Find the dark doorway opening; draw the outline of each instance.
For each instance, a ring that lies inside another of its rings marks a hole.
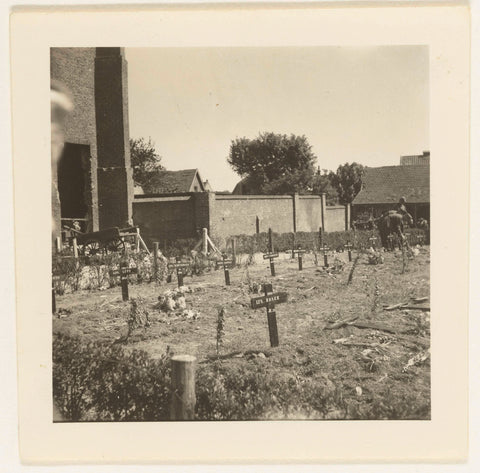
[[[62,219],[76,219],[84,221],[88,218],[89,209],[87,203],[87,183],[90,149],[89,145],[83,145],[66,143],[58,167],[58,186],[61,208],[61,215]]]

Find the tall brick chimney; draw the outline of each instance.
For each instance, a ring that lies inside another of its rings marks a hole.
[[[119,47],[96,48],[95,67],[95,104],[98,164],[97,173],[99,213],[99,225],[100,229],[117,226],[122,227],[132,225],[133,179],[130,159],[128,113],[127,63],[124,57],[124,49]]]

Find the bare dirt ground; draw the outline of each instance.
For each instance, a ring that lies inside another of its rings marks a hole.
[[[359,256],[351,284],[346,285],[352,265],[346,253],[336,255],[344,264],[343,270],[331,275],[322,266],[324,257],[320,256],[316,267],[313,254],[305,254],[302,271],[298,271],[297,260],[283,259],[276,261],[276,277],[271,277],[267,261],[230,270],[231,286],[225,286],[223,270],[211,271],[197,277],[186,277],[184,283],[193,290],[185,295],[187,308],[199,316],[187,318],[179,311],[168,313],[156,308],[159,296],[176,287],[176,278],[170,283],[130,284],[130,298],[139,298],[139,303],[148,310],[150,327],[136,329],[125,346],[145,350],[153,357],[160,357],[169,346],[172,352],[195,355],[201,364],[216,358],[217,314],[222,306],[225,310],[224,332],[219,352],[221,363],[246,367],[255,366],[281,377],[294,377],[333,386],[361,406],[381,402],[388,403],[394,397],[389,418],[430,418],[430,311],[416,308],[398,308],[385,311],[385,306],[404,303],[415,306],[411,299],[429,297],[430,275],[429,247],[423,247],[415,258],[409,259],[406,271],[402,273],[402,252],[382,253],[385,259],[383,264],[369,265],[366,253]],[[53,332],[64,332],[94,340],[114,341],[126,335],[130,308],[130,302],[122,302],[120,287],[115,287],[104,291],[80,292],[57,297],[57,306],[61,313],[53,318]],[[248,288],[263,282],[272,282],[274,291],[288,292],[288,302],[276,306],[280,347],[270,348],[266,309],[250,309],[250,299],[255,296]],[[403,414],[402,400],[409,404]],[[345,324],[345,320],[357,325]]]

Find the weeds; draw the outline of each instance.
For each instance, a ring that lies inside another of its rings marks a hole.
[[[225,314],[225,309],[226,308],[222,307],[218,310],[217,318],[216,331],[216,353],[217,357],[219,356],[220,352],[220,347],[223,343],[224,334]]]

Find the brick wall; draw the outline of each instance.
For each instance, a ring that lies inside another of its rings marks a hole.
[[[306,232],[313,232],[318,231],[321,226],[321,196],[300,196],[298,200],[297,223],[297,231]],[[328,221],[325,224],[328,229]]]
[[[149,196],[136,196],[133,202],[133,216],[134,224],[139,226],[142,235],[148,246],[152,246],[153,241],[159,241],[189,238],[200,238],[202,228],[207,228],[210,236],[220,242],[234,235],[256,233],[256,220],[258,216],[260,232],[266,232],[270,228],[277,233],[289,233],[294,231],[294,217],[296,221],[296,231],[307,232],[317,232],[321,224],[321,211],[322,205],[320,196],[257,196],[223,195],[206,193],[192,193]],[[345,206],[326,207],[325,218],[325,231],[343,231],[345,227]]]
[[[96,122],[94,96],[94,70],[95,48],[51,48],[50,59],[51,78],[60,82],[68,88],[72,96],[75,108],[67,118],[65,125],[65,141],[74,144],[88,145],[90,156],[90,168],[87,172],[88,183],[87,187],[89,191],[86,196],[89,209],[89,217],[92,222],[92,230],[98,230],[98,202],[97,179],[97,155]]]
[[[133,202],[133,220],[135,225],[140,227],[140,231],[143,238],[149,248],[153,246],[153,241],[163,242],[166,240],[172,240],[196,237],[195,198],[191,195],[179,195],[181,196],[135,198]]]
[[[326,208],[325,225],[327,232],[340,231],[345,231],[345,206],[332,206]]]
[[[240,234],[254,234],[256,231],[256,219],[258,216],[259,222],[259,232],[266,232],[269,228],[278,233],[292,232],[294,230],[293,223],[293,205],[291,196],[248,196],[216,195],[214,204],[215,206],[212,217],[213,227],[215,231],[214,236],[224,238],[228,236]]]

